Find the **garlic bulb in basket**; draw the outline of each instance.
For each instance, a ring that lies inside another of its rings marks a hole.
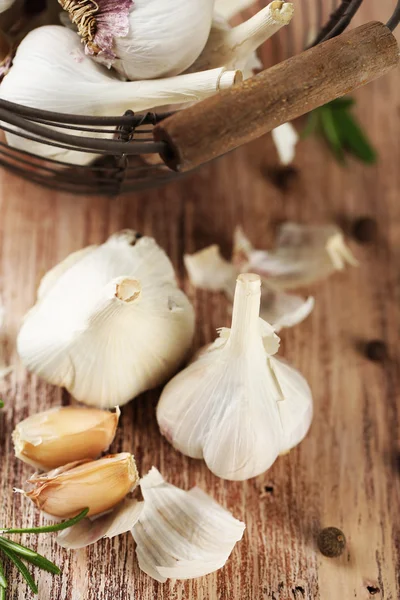
[[[103,67],[86,57],[78,36],[73,31],[61,26],[45,26],[36,29],[28,34],[21,43],[14,59],[12,67],[0,86],[0,98],[21,104],[25,106],[69,114],[99,116],[119,116],[129,109],[139,112],[162,105],[190,102],[208,97],[223,89],[231,87],[240,79],[240,73],[218,69],[159,80],[130,82],[122,81]],[[7,141],[14,147],[35,153],[41,156],[78,164],[85,164],[93,158],[92,154],[65,149],[52,146],[7,133]],[[86,131],[75,131],[74,135],[87,136]],[[96,133],[96,137],[110,137],[109,133]]]
[[[59,0],[59,4],[67,11],[72,22],[76,24],[87,53],[108,66],[112,66],[129,80],[152,79],[180,74],[194,62],[204,48],[210,31],[215,0],[95,0]]]
[[[105,408],[124,404],[137,395],[164,382],[176,371],[191,345],[194,329],[194,311],[186,296],[177,286],[172,265],[163,250],[149,237],[139,238],[133,231],[127,230],[111,236],[102,246],[95,246],[71,256],[47,275],[39,290],[37,304],[27,313],[17,340],[18,353],[26,367],[53,384],[65,387],[77,399],[87,404]]]
[[[0,13],[1,13],[9,9],[13,4],[15,0],[0,0]]]
[[[235,295],[231,329],[222,329],[219,338],[199,355],[195,361],[173,379],[164,389],[157,408],[157,418],[161,431],[178,450],[193,458],[203,458],[211,471],[219,477],[232,480],[243,480],[259,475],[268,469],[280,454],[288,452],[304,438],[310,426],[312,418],[312,396],[307,383],[300,373],[284,362],[274,357],[279,347],[279,339],[270,325],[259,318],[260,300],[260,277],[252,274],[243,274],[238,277]]]

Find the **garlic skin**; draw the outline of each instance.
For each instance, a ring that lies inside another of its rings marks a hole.
[[[1,13],[7,10],[12,6],[15,1],[16,0],[0,0],[0,13]]]
[[[105,116],[121,116],[128,108],[138,113],[167,104],[173,105],[196,101],[206,98],[241,81],[241,73],[220,68],[209,71],[156,80],[130,82],[122,81],[117,76],[86,56],[79,38],[74,32],[60,25],[38,27],[28,34],[19,45],[12,66],[0,86],[0,98],[34,108],[76,115]],[[24,138],[10,133],[6,133],[7,142],[14,147],[34,153],[44,157],[74,164],[86,164],[94,159],[95,154],[60,148]],[[95,137],[109,139],[109,133],[95,133]],[[86,136],[88,132],[76,130],[75,135]]]
[[[310,426],[312,418],[312,397],[307,382],[294,368],[273,356],[278,350],[279,340],[270,325],[259,318],[261,292],[259,275],[243,274],[238,277],[235,294],[231,330],[223,329],[219,338],[199,355],[195,361],[170,381],[163,391],[157,409],[157,418],[161,431],[176,449],[193,458],[203,458],[211,471],[221,478],[231,480],[245,480],[258,475],[269,469],[279,455],[287,452],[302,441]]]
[[[187,69],[196,59],[205,46],[210,30],[215,0],[128,0],[70,0],[59,0],[59,4],[67,11],[72,21],[76,24],[87,53],[106,65],[111,66],[129,80],[154,79],[178,75]]]
[[[39,509],[54,517],[69,518],[76,515],[85,507],[89,508],[88,516],[98,515],[111,509],[124,499],[127,494],[137,486],[139,478],[134,458],[130,453],[113,454],[95,461],[89,461],[85,460],[71,463],[42,475],[35,475],[29,479],[28,483],[34,486],[32,490],[24,493]]]
[[[272,130],[271,134],[281,163],[283,165],[288,165],[294,161],[297,143],[299,142],[299,136],[294,126],[290,123],[285,123],[280,126]]]
[[[252,6],[255,2],[255,0],[215,0],[215,11],[227,20],[231,19],[233,17],[238,13]]]
[[[55,270],[40,288],[41,293],[36,304],[26,316],[17,340],[18,353],[26,367],[54,385],[64,386],[78,401],[101,408],[109,408],[124,404],[141,393],[163,383],[174,374],[190,349],[194,332],[195,317],[193,308],[185,294],[178,288],[172,264],[164,252],[151,237],[139,237],[131,229],[110,236],[106,243],[87,252],[75,254],[76,261],[64,268],[64,263],[58,266],[59,276]]]
[[[50,470],[72,462],[84,459],[94,459],[107,450],[114,439],[120,414],[119,408],[113,413],[102,410],[71,407],[59,407],[35,414],[20,422],[16,427],[12,435],[17,458],[38,469],[45,470]]]
[[[224,566],[237,542],[242,538],[246,525],[235,518],[200,489],[196,487],[187,492],[167,483],[154,467],[140,481],[140,486],[144,500],[144,508],[131,532],[136,544],[136,552],[140,569],[159,582],[163,583],[169,578],[183,580],[203,576],[216,571]]]

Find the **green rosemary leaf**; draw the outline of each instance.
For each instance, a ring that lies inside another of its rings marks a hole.
[[[4,587],[0,586],[0,600],[6,600],[6,589]]]
[[[0,562],[0,588],[7,588],[7,578],[6,580],[4,569],[2,564]]]
[[[350,107],[354,106],[355,102],[354,98],[348,97],[343,97],[332,101],[326,105],[333,109],[337,109],[341,110],[350,108]]]
[[[371,144],[354,117],[347,111],[333,111],[332,116],[335,123],[336,130],[339,132],[344,148],[357,157],[357,158],[366,163],[371,164],[375,163],[377,159],[377,154]]]
[[[15,553],[8,549],[2,547],[1,549],[12,562],[19,571],[34,594],[38,594],[38,588],[33,578],[29,572],[26,566],[22,561]]]
[[[334,119],[332,111],[329,107],[329,105],[320,108],[322,130],[325,137],[331,149],[337,158],[340,162],[344,162],[345,158],[342,143],[339,132],[336,128],[336,124]]]
[[[41,569],[51,573],[57,575],[61,573],[61,571],[57,565],[47,559],[43,556],[38,553],[36,557],[24,557],[24,560],[34,565]]]
[[[4,407],[4,403],[2,399],[0,399],[0,408],[3,408]]]
[[[62,522],[47,526],[30,528],[12,528],[4,529],[0,530],[1,534],[28,533],[38,533],[36,534],[44,533],[55,532],[63,530],[68,528],[74,525],[84,518],[89,512],[89,508],[85,508],[76,516],[68,520]]]
[[[9,550],[15,553],[25,557],[31,557],[36,558],[37,553],[32,550],[14,542],[1,537],[0,538],[0,549],[4,551]]]
[[[300,135],[301,139],[305,139],[312,135],[312,134],[316,133],[319,123],[320,120],[319,115],[319,109],[317,109],[309,113],[306,125]]]

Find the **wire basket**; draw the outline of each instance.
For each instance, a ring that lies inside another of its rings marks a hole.
[[[39,143],[98,156],[90,165],[78,165],[57,161],[14,148],[4,141],[0,141],[0,165],[12,172],[40,185],[77,194],[91,194],[114,195],[160,185],[177,178],[180,174],[168,168],[160,158],[169,155],[168,141],[156,141],[153,136],[153,128],[171,114],[150,113],[141,115],[128,111],[119,117],[97,117],[70,115],[34,109],[0,100],[0,121],[2,130]],[[362,0],[302,0],[297,14],[302,21],[302,26],[296,29],[287,27],[271,40],[270,54],[278,61],[296,54],[308,46],[313,46],[341,34],[347,27],[362,4]],[[392,30],[397,23],[399,15],[399,3],[390,23]]]

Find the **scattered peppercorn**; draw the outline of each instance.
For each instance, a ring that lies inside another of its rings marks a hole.
[[[378,228],[377,223],[374,218],[368,217],[363,217],[358,219],[354,222],[352,230],[354,238],[361,243],[369,243],[375,241],[377,237],[378,233]]]
[[[387,349],[386,345],[383,341],[377,340],[372,340],[366,344],[365,349],[365,353],[368,359],[375,362],[383,362],[387,357]]]
[[[329,527],[324,529],[319,533],[317,541],[319,549],[323,555],[331,558],[340,556],[343,552],[346,546],[346,540],[345,536],[342,531],[337,528],[333,527]]]
[[[292,166],[277,166],[279,167],[268,168],[264,168],[263,171],[264,174],[275,186],[283,191],[288,191],[292,185],[297,179],[299,174],[298,169]]]

